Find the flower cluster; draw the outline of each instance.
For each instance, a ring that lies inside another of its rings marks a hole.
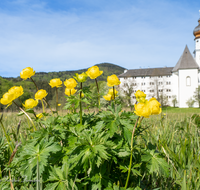
[[[23,93],[23,89],[22,86],[14,86],[7,91],[9,92],[6,92],[0,100],[0,102],[1,104],[10,106],[14,100],[21,96],[24,92]]]
[[[160,109],[161,104],[155,99],[157,98],[152,98],[148,101],[147,99],[146,101],[146,94],[143,92],[139,90],[135,93],[136,99],[139,103],[137,104],[135,104],[135,111],[134,111],[136,115],[146,117],[144,118],[148,118],[151,115],[156,115],[161,113],[162,111],[161,107]]]
[[[105,100],[109,101],[114,100],[118,93],[118,91],[114,89],[114,92],[113,89],[109,89],[109,91],[107,95],[103,96]]]
[[[27,99],[25,102],[25,104],[21,104],[27,109],[28,109],[36,107],[38,103],[38,101],[30,98],[31,99]]]
[[[119,92],[115,90],[114,87],[114,86],[116,86],[120,84],[121,83],[117,76],[115,75],[110,75],[112,76],[108,76],[107,79],[107,84],[109,87],[113,87],[112,89],[109,89],[109,91],[107,95],[103,96],[105,100],[109,101],[114,100],[118,93]]]
[[[77,85],[77,83],[75,79],[71,78],[70,79],[66,80],[68,79],[65,80],[64,85],[66,86],[65,93],[66,95],[70,96],[76,93],[77,89],[76,91],[75,88]]]
[[[58,78],[57,78],[50,80],[50,81],[49,85],[53,88],[56,87],[57,88],[62,86],[62,81]]]
[[[92,79],[96,79],[98,77],[102,74],[103,74],[103,71],[100,71],[98,66],[92,66],[92,67],[87,70],[89,71],[86,71],[87,76],[88,76]]]
[[[29,67],[27,67],[20,72],[20,77],[25,80],[28,78],[31,78],[34,74],[35,76],[35,71],[33,71],[33,68]]]

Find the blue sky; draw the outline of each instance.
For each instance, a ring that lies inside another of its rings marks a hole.
[[[183,51],[187,44],[191,53],[194,51],[194,42],[193,29],[198,25],[200,2],[195,0],[33,0],[0,0],[0,76],[7,77],[17,77],[24,67],[32,67],[37,72],[43,72],[73,70],[87,68],[99,63],[106,62],[113,63],[128,69],[162,67],[166,66],[171,67],[175,66]]]

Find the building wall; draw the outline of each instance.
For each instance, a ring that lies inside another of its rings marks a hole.
[[[189,106],[185,103],[191,98],[193,98],[196,88],[198,88],[198,69],[186,69],[184,70],[179,70],[178,72],[179,78],[178,83],[179,89],[178,95],[179,107],[181,108],[185,108]],[[194,107],[198,107],[199,106],[195,103]]]
[[[159,97],[163,96],[164,99],[167,99],[167,105],[172,106],[173,85],[173,79],[172,75],[168,75],[170,76],[156,76],[152,77],[148,76],[134,77],[130,77],[120,78],[121,83],[120,86],[121,91],[126,90],[124,83],[126,83],[133,88],[132,101],[133,105],[136,101],[134,94],[137,90],[141,90],[142,91],[147,95],[146,97],[148,100],[153,97],[156,97],[158,100],[158,95]]]
[[[172,72],[172,90],[173,94],[172,95],[172,99],[176,98],[178,103],[176,103],[175,107],[179,107],[179,89],[178,91],[179,87],[179,79],[178,72],[174,72],[173,74]],[[172,102],[172,106],[175,106],[173,104]]]

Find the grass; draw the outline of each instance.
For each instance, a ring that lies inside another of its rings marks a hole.
[[[200,164],[199,157],[200,156],[199,151],[200,146],[199,144],[199,140],[200,133],[199,126],[197,126],[191,118],[191,115],[195,114],[200,114],[200,108],[176,108],[166,107],[161,110],[163,110],[162,114],[153,116],[144,119],[143,122],[144,125],[148,126],[148,130],[144,132],[144,138],[140,139],[138,143],[142,143],[144,139],[147,143],[151,143],[156,146],[158,151],[163,153],[168,161],[168,163],[171,167],[170,172],[171,179],[175,179],[175,181],[172,180],[168,181],[162,181],[166,189],[179,189],[180,186],[184,187],[185,186],[189,189],[200,189],[200,175],[199,168]],[[17,112],[5,112],[3,118],[3,122],[6,129],[10,133],[17,130],[18,123],[21,120],[20,130],[23,136],[28,134],[27,130],[31,125],[24,115],[22,116],[17,116]],[[156,180],[156,176],[152,175],[150,180]],[[61,111],[61,115],[65,115],[68,111]],[[0,137],[4,133],[0,127]],[[37,114],[41,112],[41,110],[37,110]],[[174,184],[178,184],[179,186],[174,187]],[[97,110],[91,110],[92,112]],[[124,110],[130,111],[126,109]]]
[[[200,108],[180,108],[174,107],[176,108],[172,107],[164,107],[162,109],[164,114],[165,113],[171,113],[186,114],[190,114],[199,113],[200,115]]]

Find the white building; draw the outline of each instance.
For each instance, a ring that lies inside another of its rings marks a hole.
[[[175,98],[178,100],[176,106],[184,108],[189,106],[185,103],[190,99],[194,97],[194,93],[200,84],[200,23],[200,19],[198,19],[199,25],[194,29],[193,33],[195,37],[195,42],[194,59],[187,46],[187,44],[182,54],[175,67],[155,68],[137,69],[125,70],[123,74],[119,75],[120,81],[121,81],[120,88],[126,91],[126,90],[133,89],[132,100],[133,105],[136,101],[134,94],[137,90],[141,90],[147,94],[147,99],[150,99],[152,97],[156,97],[160,102],[164,100],[167,105],[173,106],[172,100]],[[196,102],[193,107],[199,107]]]

